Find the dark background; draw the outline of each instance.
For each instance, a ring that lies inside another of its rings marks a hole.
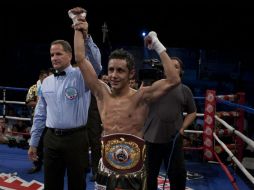
[[[67,11],[76,6],[81,6],[87,9],[88,12],[87,19],[89,23],[89,31],[100,48],[103,48],[102,39],[102,32],[101,28],[104,22],[108,24],[110,44],[113,47],[124,45],[125,46],[143,46],[143,40],[140,33],[144,30],[148,31],[153,30],[157,32],[160,39],[165,46],[175,48],[199,48],[222,52],[226,51],[228,56],[237,54],[245,68],[253,69],[252,62],[254,35],[253,23],[254,23],[253,13],[251,4],[227,2],[208,2],[204,1],[200,2],[162,1],[145,2],[135,1],[104,1],[54,0],[50,1],[10,1],[5,3],[1,1],[1,10],[0,14],[1,22],[1,59],[0,86],[11,86],[27,88],[36,82],[39,70],[51,66],[49,54],[49,45],[51,41],[58,39],[66,39],[72,43],[73,39],[73,30],[71,27],[71,21],[68,17]]]

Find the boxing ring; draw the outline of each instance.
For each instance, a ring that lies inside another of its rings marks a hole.
[[[216,96],[216,91],[212,90],[207,90],[206,92],[204,114],[198,113],[196,117],[203,117],[204,122],[203,131],[191,130],[185,130],[185,133],[194,133],[203,135],[203,146],[197,147],[184,147],[185,150],[194,150],[203,151],[203,159],[209,162],[217,161],[221,168],[225,173],[232,185],[232,188],[236,190],[240,189],[237,184],[235,179],[227,167],[223,162],[217,152],[215,148],[219,149],[226,152],[230,160],[247,178],[254,185],[254,178],[241,162],[243,159],[244,143],[248,145],[254,149],[254,141],[245,135],[243,134],[244,130],[244,112],[254,114],[254,109],[244,106],[245,100],[245,93],[238,93],[234,95],[220,95]],[[220,111],[215,108],[217,103],[223,104],[234,108],[234,110],[228,111]],[[226,144],[222,141],[220,137],[234,135],[233,139],[232,137],[233,144]],[[226,117],[232,117],[236,120],[234,128],[226,122],[226,121],[222,119]],[[236,154],[235,156],[232,151],[232,149]],[[202,100],[202,97],[198,98]]]
[[[20,92],[23,93],[23,99],[25,100],[28,89],[24,88],[18,88],[8,87],[4,87],[0,86],[0,90],[2,91],[2,97],[0,100],[0,104],[3,106],[1,107],[2,113],[0,114],[0,118],[4,119],[4,121],[10,121],[10,123],[15,123],[15,121],[25,121],[29,122],[29,126],[31,123],[31,115],[27,113],[27,114],[26,115],[30,117],[21,117],[24,114],[20,114],[21,116],[15,116],[7,113],[8,109],[8,105],[14,105],[14,107],[18,105],[19,107],[22,106],[22,107],[27,109],[27,112],[30,110],[26,107],[26,103],[23,101],[21,101],[7,100],[7,91],[9,92],[9,96],[10,94],[14,99],[13,94],[15,97],[15,92],[20,93]],[[16,144],[14,143],[24,143],[25,139],[28,139],[30,135],[29,136],[29,131],[19,132],[15,131],[8,127],[4,134],[4,139],[12,142],[13,143],[8,145],[13,146]],[[12,110],[15,112],[15,110],[13,109]]]
[[[216,95],[216,91],[207,89],[205,97],[194,97],[196,101],[204,101],[204,113],[197,113],[197,119],[204,121],[198,128],[185,130],[186,137],[191,136],[194,140],[200,142],[193,146],[189,145],[184,147],[185,152],[197,153],[201,158],[196,162],[190,162],[186,159],[187,177],[187,185],[186,189],[191,190],[211,189],[209,190],[225,189],[244,190],[253,189],[254,185],[254,178],[250,171],[243,165],[244,155],[244,147],[248,146],[254,149],[254,140],[244,134],[245,114],[254,114],[254,109],[244,106],[245,102],[245,93],[240,93],[229,95]],[[16,146],[11,146],[7,141],[0,145],[0,189],[37,190],[43,189],[43,171],[33,174],[27,174],[26,170],[32,166],[32,162],[28,160],[27,149]],[[17,105],[26,107],[24,100],[28,89],[24,88],[20,88],[4,87],[0,86],[0,114],[0,118],[10,121],[31,121],[30,114],[26,117],[10,115],[8,113],[8,105]],[[165,171],[162,170],[158,179],[159,184],[158,189],[170,190],[170,183],[167,179],[165,184]],[[22,133],[13,131],[6,131],[11,136],[29,136],[29,132]],[[17,93],[23,93],[19,101],[9,100],[10,97]],[[94,183],[87,179],[88,189],[94,189]],[[245,182],[238,174],[244,175]]]

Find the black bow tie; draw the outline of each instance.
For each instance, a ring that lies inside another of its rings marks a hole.
[[[66,74],[66,72],[64,71],[60,71],[62,72],[55,72],[54,75],[55,77],[60,76],[65,76]]]

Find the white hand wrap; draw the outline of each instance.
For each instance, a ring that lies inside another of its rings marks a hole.
[[[77,18],[77,14],[76,16],[73,12],[69,11],[68,12],[69,17],[72,19],[74,25],[78,22]],[[86,17],[86,12],[84,12],[82,13],[81,14],[82,17]]]
[[[151,39],[153,41],[149,44],[148,45],[148,49],[152,50],[152,49],[154,50],[160,55],[161,52],[166,51],[166,49],[162,43],[161,43],[157,37],[157,36],[156,32],[152,31],[151,32],[150,31],[148,35]]]

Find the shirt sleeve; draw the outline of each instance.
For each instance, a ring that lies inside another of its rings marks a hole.
[[[35,109],[35,112],[33,120],[33,124],[30,132],[31,138],[29,144],[31,146],[37,147],[39,143],[40,138],[44,129],[46,125],[46,104],[45,100],[43,96],[40,97]]]
[[[89,35],[86,40],[86,58],[90,61],[94,68],[97,74],[98,75],[99,75],[102,69],[101,60],[101,54],[99,49],[95,43],[93,41],[92,37]]]

